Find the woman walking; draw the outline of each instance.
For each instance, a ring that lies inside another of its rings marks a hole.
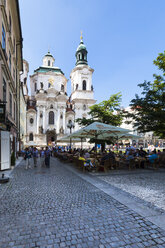
[[[50,166],[50,150],[49,152],[48,147],[46,147],[45,154],[45,164],[48,169]]]
[[[30,161],[31,157],[31,153],[29,149],[27,148],[26,148],[24,157],[26,164],[26,169],[31,168]]]

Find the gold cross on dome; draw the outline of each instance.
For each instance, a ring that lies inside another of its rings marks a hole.
[[[80,39],[82,40],[83,39],[82,32],[81,30],[80,32],[81,34]]]

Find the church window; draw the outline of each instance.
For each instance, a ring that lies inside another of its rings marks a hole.
[[[64,91],[64,86],[65,85],[61,84],[61,91]]]
[[[50,107],[50,109],[53,109],[53,104],[51,104]]]
[[[55,112],[51,111],[49,113],[49,124],[51,124],[49,125],[54,124],[54,113]]]
[[[29,136],[29,141],[33,141],[33,133],[30,133]]]
[[[63,119],[63,115],[61,113],[60,118],[61,119]]]
[[[78,84],[76,84],[76,90],[78,90]]]
[[[86,105],[84,103],[83,108],[84,112],[86,109]]]
[[[86,82],[87,81],[83,80],[83,88],[82,86],[83,90],[86,90]]]
[[[48,66],[50,66],[50,60],[48,60]]]
[[[84,54],[82,54],[82,60],[84,60]]]
[[[35,83],[34,87],[35,89],[33,90],[37,91],[37,83]]]
[[[79,61],[81,59],[80,54],[78,55],[79,57]]]
[[[30,124],[33,124],[34,120],[33,118],[30,118]]]
[[[93,85],[91,85],[91,91],[93,91]]]

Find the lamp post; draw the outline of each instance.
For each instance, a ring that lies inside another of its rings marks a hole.
[[[72,132],[72,128],[76,127],[75,126],[73,122],[72,124],[72,121],[69,121],[68,125],[67,123],[67,128],[71,129],[70,130],[70,135]],[[70,138],[70,150],[71,148],[71,136]]]

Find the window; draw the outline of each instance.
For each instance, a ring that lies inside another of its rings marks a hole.
[[[9,32],[11,33],[12,22],[11,19],[11,14],[9,12]]]
[[[29,120],[32,125],[34,121],[34,119],[33,118],[29,118],[31,119]]]
[[[37,91],[37,85],[36,81],[34,87],[35,89],[33,90]]]
[[[3,101],[6,101],[6,82],[4,78],[3,79]]]
[[[9,68],[11,72],[11,52],[9,50]]]
[[[33,133],[30,133],[29,136],[29,141],[33,141]]]
[[[50,60],[48,60],[48,66],[50,66]]]
[[[13,79],[15,82],[15,69],[13,67]]]
[[[14,120],[16,120],[16,103],[14,101]]]
[[[49,123],[50,125],[54,124],[54,113],[55,112],[51,111],[49,113]]]
[[[48,84],[48,88],[50,88],[51,84],[49,82]]]
[[[51,103],[50,108],[51,109],[53,109],[53,105]]]
[[[60,119],[63,119],[63,114],[61,114],[60,117]]]
[[[61,84],[61,91],[64,91],[64,86],[65,85]]]
[[[12,117],[12,95],[13,94],[9,93],[9,106],[10,114]]]
[[[6,35],[5,30],[3,24],[2,25],[2,49],[6,50]]]
[[[84,54],[82,54],[82,60],[84,60]]]
[[[78,55],[79,57],[79,61],[80,59],[80,54]]]
[[[84,103],[83,108],[84,112],[86,109],[86,105]]]
[[[13,44],[13,49],[14,47],[13,52],[15,55],[15,39],[14,37]]]
[[[83,80],[83,88],[82,86],[83,90],[86,90],[86,82],[87,81]]]

